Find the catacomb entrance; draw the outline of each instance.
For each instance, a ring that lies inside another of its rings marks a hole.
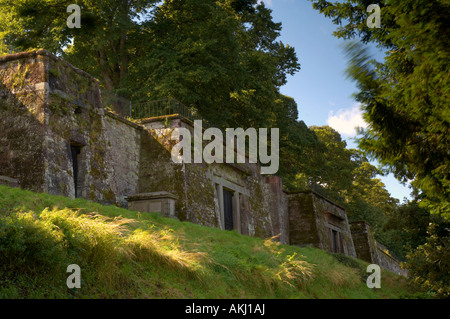
[[[233,230],[234,228],[233,213],[233,192],[230,191],[226,189],[223,189],[224,210],[224,218],[225,230]]]
[[[218,223],[223,230],[236,230],[237,232],[241,232],[240,207],[240,201],[243,195],[248,195],[248,190],[223,178],[213,176],[213,180],[215,183],[215,192],[217,207],[216,205],[218,216]]]
[[[71,144],[72,170],[73,168],[73,178],[75,194],[75,198],[81,197],[80,194],[80,178],[79,174],[81,161],[80,156],[81,158],[81,146],[75,144]]]
[[[339,240],[338,238],[339,234],[336,230],[332,230],[332,249],[334,253],[338,253],[339,252],[339,248],[338,244]]]

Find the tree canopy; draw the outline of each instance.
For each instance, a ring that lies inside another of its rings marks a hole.
[[[385,236],[408,259],[407,265],[412,281],[432,296],[449,298],[449,230],[448,223],[450,219],[450,115],[449,94],[450,32],[448,15],[450,4],[449,0],[381,0],[381,28],[368,28],[366,24],[366,9],[370,2],[363,0],[349,0],[334,3],[324,0],[312,0],[313,6],[339,26],[334,35],[341,39],[359,39],[348,44],[346,50],[349,60],[348,76],[356,82],[359,92],[354,96],[362,104],[368,128],[360,131],[359,146],[367,154],[378,161],[402,181],[411,180],[416,190],[416,201],[399,207],[384,226]],[[366,43],[373,43],[385,51],[384,61],[375,61],[368,52]],[[398,247],[398,241],[403,241],[403,247]]]
[[[313,0],[313,6],[340,26],[335,33],[338,38],[349,39],[358,38],[362,41],[348,44],[347,51],[350,62],[348,73],[350,77],[356,81],[359,91],[356,95],[356,99],[363,104],[365,120],[370,124],[359,140],[359,146],[371,156],[377,159],[401,180],[413,180],[412,184],[427,195],[423,200],[436,213],[450,218],[449,187],[450,160],[448,151],[450,147],[449,66],[450,61],[448,16],[450,2],[443,0],[413,0],[409,1],[393,0],[380,1],[382,23],[381,28],[368,28],[366,24],[366,8],[369,2],[361,0],[350,0],[340,3],[333,3],[323,0]],[[383,62],[374,61],[363,44],[372,42],[385,51],[386,56]]]
[[[163,2],[152,0],[75,1],[81,8],[81,29],[69,28],[66,23],[68,15],[65,8],[74,1],[48,0],[49,1],[25,0],[16,1],[0,0],[0,37],[23,49],[42,47],[62,56],[68,61],[99,78],[104,89],[134,101],[145,101],[172,97],[191,107],[195,107],[203,117],[221,127],[263,127],[268,125],[277,105],[276,101],[280,98],[279,87],[286,83],[286,77],[295,73],[300,67],[294,48],[279,41],[281,23],[274,22],[270,10],[256,0],[167,0]]]

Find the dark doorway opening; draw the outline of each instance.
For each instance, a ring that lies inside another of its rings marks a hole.
[[[224,214],[225,230],[233,230],[234,228],[233,213],[233,192],[232,192],[225,189],[223,190],[224,210]]]
[[[73,166],[73,177],[75,192],[75,198],[80,197],[78,196],[79,182],[78,184],[79,176],[79,167],[80,159],[81,147],[73,145],[71,145],[72,164]]]
[[[336,230],[332,230],[332,237],[333,247],[333,251],[334,253],[338,253],[340,250],[338,244],[339,246],[339,237],[338,239],[339,234]]]

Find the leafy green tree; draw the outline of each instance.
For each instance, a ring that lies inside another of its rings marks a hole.
[[[138,53],[140,44],[149,39],[143,27],[143,22],[151,19],[151,10],[156,0],[116,0],[110,1],[104,0],[98,1],[82,0],[78,1],[68,0],[50,0],[46,1],[34,0],[24,0],[16,1],[0,0],[0,36],[23,49],[27,49],[41,47],[63,56],[70,62],[101,79],[104,86],[111,91],[120,88],[122,82],[127,74],[130,61]],[[70,14],[66,12],[68,6],[74,3],[81,7],[81,28],[68,28],[67,19]]]
[[[262,2],[258,4],[258,0],[228,0],[239,16],[239,18],[246,31],[240,35],[240,40],[249,63],[258,63],[258,54],[254,56],[255,53],[264,53],[266,57],[266,63],[271,60],[271,64],[275,64],[276,68],[270,77],[277,88],[287,83],[286,75],[293,75],[300,69],[294,48],[277,40],[282,29],[282,24],[274,22],[271,14],[272,10],[266,7]]]
[[[276,105],[274,115],[274,121],[272,126],[280,128],[280,167],[277,174],[282,178],[285,189],[293,191],[293,190],[306,189],[309,185],[310,181],[320,174],[320,168],[325,165],[325,159],[326,145],[322,143],[314,132],[308,128],[304,122],[298,119],[298,108],[297,104],[293,98],[282,95],[276,101]]]
[[[351,39],[357,37],[364,43],[374,42],[379,48],[386,50],[386,56],[383,63],[373,61],[366,49],[360,44],[354,43],[349,46],[347,51],[350,59],[349,76],[356,81],[360,92],[355,97],[363,104],[365,120],[370,124],[359,140],[360,147],[387,167],[401,180],[413,179],[413,185],[424,192],[428,198],[423,202],[428,204],[434,213],[450,217],[449,192],[449,135],[450,114],[448,90],[450,86],[448,73],[450,60],[448,19],[447,14],[450,4],[447,0],[413,0],[409,1],[393,0],[380,1],[382,23],[381,28],[368,28],[366,24],[368,0],[350,0],[340,3],[333,3],[323,0],[313,0],[313,6],[339,26],[334,35],[344,39]]]
[[[12,53],[14,50],[12,46],[5,43],[0,37],[0,56]]]
[[[146,25],[151,35],[152,40],[145,44],[146,54],[136,60],[129,76],[130,90],[134,92],[133,100],[142,99],[155,99],[169,97],[176,98],[188,106],[196,108],[202,116],[214,123],[223,126],[231,122],[232,116],[241,111],[244,118],[254,118],[258,114],[256,105],[248,106],[239,110],[229,106],[232,96],[236,92],[245,88],[244,84],[247,72],[241,63],[241,48],[236,35],[241,26],[236,15],[231,13],[231,9],[220,5],[214,0],[192,1],[167,0],[155,10],[155,18]]]
[[[194,108],[205,118],[219,127],[261,127],[268,126],[277,106],[275,104],[280,95],[278,87],[285,83],[287,74],[294,74],[299,68],[294,49],[276,41],[282,24],[272,22],[271,11],[263,5],[256,5],[256,1],[167,0],[155,10],[155,19],[146,25],[153,38],[146,45],[147,54],[136,60],[136,66],[130,74],[130,86],[135,96],[145,97],[146,94],[152,98],[173,97]]]
[[[414,283],[423,291],[435,298],[450,298],[450,246],[449,223],[441,219],[439,222],[430,224],[427,230],[428,235],[425,243],[419,246],[414,250],[408,254],[408,259],[407,266]]]
[[[366,9],[370,2],[363,0],[349,0],[334,3],[324,0],[312,0],[313,6],[339,26],[334,36],[346,39],[360,38],[361,43],[353,42],[348,45],[347,52],[350,62],[347,74],[356,81],[359,91],[355,96],[364,108],[364,118],[369,125],[367,129],[361,131],[362,136],[359,140],[359,146],[370,156],[375,158],[398,178],[403,181],[410,179],[417,192],[423,192],[420,205],[434,215],[450,220],[450,186],[449,178],[450,164],[449,151],[450,147],[449,66],[450,62],[448,16],[450,5],[449,0],[386,0],[380,1],[382,23],[380,28],[368,28],[366,24],[367,15]],[[431,228],[426,242],[410,253],[408,267],[411,278],[425,289],[432,291],[437,297],[448,297],[448,235]],[[385,50],[384,62],[376,62],[363,44],[374,43],[381,49]]]
[[[392,197],[386,189],[384,184],[377,176],[382,173],[374,166],[368,162],[366,158],[362,155],[360,151],[354,150],[353,161],[357,166],[353,171],[353,181],[346,197],[346,201],[347,213],[350,221],[363,220],[369,223],[377,240],[396,252],[398,252],[397,243],[389,237],[384,228],[389,219],[398,209],[398,200]]]
[[[388,221],[383,228],[386,240],[390,242],[393,250],[400,258],[405,259],[407,254],[413,251],[426,242],[427,238],[427,229],[429,225],[435,218],[434,216],[430,216],[430,214],[426,209],[419,207],[417,200],[404,203],[397,208],[389,217]]]
[[[389,216],[393,214],[397,209],[398,201],[397,199],[392,198],[388,191],[386,190],[385,185],[377,176],[381,174],[380,170],[373,165],[369,163],[365,157],[362,157],[358,165],[353,171],[353,184],[350,193],[353,198],[361,198],[382,211],[384,215]],[[355,150],[353,152],[359,152]]]
[[[325,162],[314,182],[326,190],[329,196],[336,197],[332,194],[339,196],[342,200],[348,193],[352,185],[353,179],[353,170],[357,167],[356,163],[352,161],[352,157],[353,151],[346,148],[347,144],[341,137],[339,133],[329,126],[311,126],[310,128],[317,136],[320,141],[325,144],[326,150],[324,154]]]

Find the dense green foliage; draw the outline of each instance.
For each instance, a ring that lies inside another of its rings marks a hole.
[[[104,88],[137,102],[172,97],[191,107],[195,107],[202,116],[219,127],[267,127],[274,112],[280,105],[276,101],[280,98],[279,87],[286,83],[286,76],[300,70],[294,48],[277,40],[282,24],[273,22],[270,9],[254,0],[182,0],[167,0],[155,6],[155,0],[127,1],[78,1],[82,14],[81,28],[67,28],[66,21],[68,14],[65,9],[72,1],[12,1],[2,0],[0,4],[0,37],[24,49],[42,47],[61,55],[71,63],[99,78]]]
[[[340,26],[334,35],[348,40],[358,35],[363,43],[373,42],[379,47],[386,50],[384,63],[373,61],[365,48],[360,43],[352,43],[347,50],[350,59],[349,76],[355,80],[360,91],[355,97],[363,104],[365,120],[370,124],[359,141],[360,147],[390,169],[400,179],[411,179],[414,186],[424,192],[433,212],[447,216],[450,212],[449,198],[450,194],[448,175],[450,170],[449,145],[450,109],[448,91],[450,86],[448,71],[450,67],[448,13],[450,2],[443,0],[414,0],[410,1],[390,0],[381,1],[382,27],[370,29],[365,25],[367,1],[348,0],[343,3],[332,3],[324,0],[314,1],[314,6]],[[433,201],[439,205],[432,205]]]
[[[0,185],[0,298],[238,298],[407,298],[412,296],[404,278],[382,270],[382,289],[369,289],[366,285],[368,263],[345,256],[333,256],[321,250],[282,245],[270,239],[261,239],[165,218],[157,214],[144,214],[82,200],[34,193]],[[67,289],[67,265],[76,263],[81,267],[81,289]]]
[[[318,173],[315,177],[309,177],[310,182],[309,186],[346,208],[348,218],[350,222],[363,220],[370,224],[372,230],[377,240],[388,247],[396,254],[403,257],[402,251],[404,242],[399,242],[386,232],[384,228],[398,208],[398,200],[391,197],[384,184],[377,176],[380,172],[376,167],[369,163],[367,158],[357,149],[348,149],[347,145],[338,132],[328,126],[312,126],[311,128],[325,148],[323,155],[323,163],[317,163]]]
[[[188,0],[186,1],[166,1],[155,10],[153,20],[148,25],[151,41],[145,44],[145,52],[140,59],[136,59],[136,66],[130,73],[130,88],[134,93],[133,100],[143,98],[174,97],[189,106],[194,106],[202,116],[220,127],[263,127],[269,124],[268,120],[276,106],[275,101],[280,95],[278,91],[279,86],[283,85],[287,74],[292,74],[300,68],[293,48],[276,41],[282,24],[272,22],[270,11],[263,5],[253,6],[257,1],[240,1],[247,6],[238,6],[235,1],[222,1],[206,0],[202,1]]]
[[[366,9],[370,2],[363,0],[350,0],[334,3],[324,0],[312,0],[313,6],[339,26],[334,36],[345,39],[359,38],[362,42],[351,42],[346,49],[349,59],[348,76],[355,80],[359,90],[355,97],[363,106],[365,120],[370,124],[359,139],[359,147],[403,181],[411,180],[417,194],[421,193],[417,202],[429,213],[448,220],[450,216],[450,186],[449,182],[450,160],[449,156],[450,142],[450,111],[449,98],[450,40],[448,22],[449,0],[388,0],[380,1],[382,23],[380,28],[368,28],[366,24],[367,14]],[[404,222],[406,241],[414,251],[410,252],[410,270],[415,282],[421,284],[424,290],[441,297],[449,294],[443,286],[448,285],[449,264],[443,258],[448,258],[448,226],[438,233],[431,231],[424,244],[417,247],[415,241],[424,241],[422,234],[428,227],[421,222],[423,214],[414,204],[399,209],[398,215],[404,215],[411,210],[415,212],[407,217],[417,221],[417,225]],[[373,60],[364,44],[373,43],[386,52],[383,62]],[[413,232],[420,225],[420,234]]]
[[[448,231],[450,224],[441,220],[439,223],[430,223],[427,229],[427,235],[426,242],[410,252],[408,255],[408,261],[407,266],[410,270],[410,276],[415,284],[430,295],[436,298],[450,298],[450,237]]]

